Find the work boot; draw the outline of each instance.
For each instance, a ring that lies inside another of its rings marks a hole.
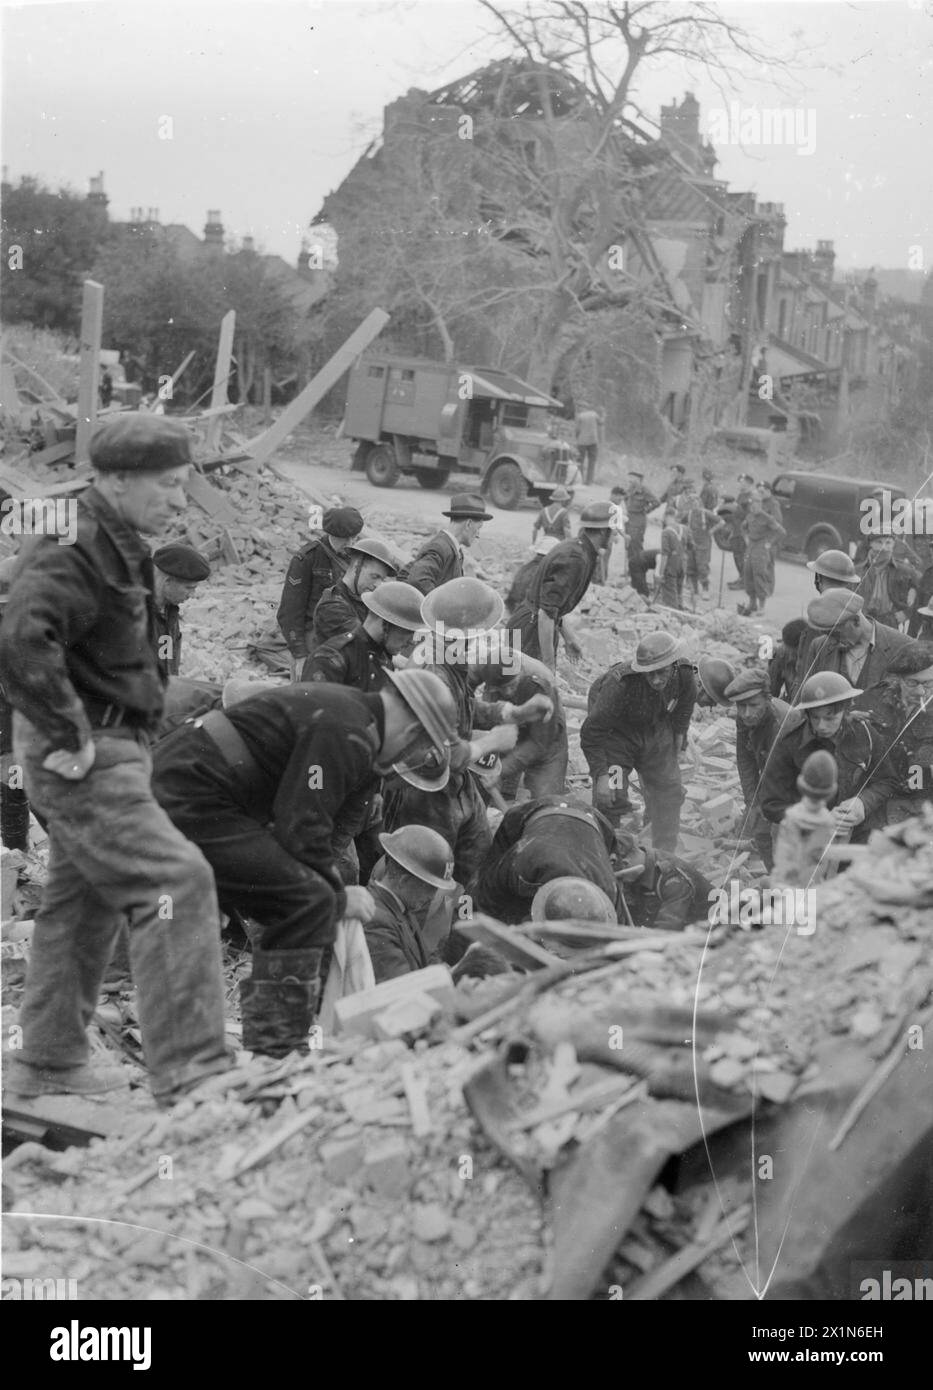
[[[737,580],[728,582],[726,586],[729,590],[738,591],[744,589],[744,581],[738,578]]]
[[[114,1067],[97,1067],[86,1064],[63,1068],[41,1068],[28,1063],[19,1058],[8,1058],[5,1067],[5,1083],[8,1092],[28,1098],[41,1096],[66,1094],[91,1095],[119,1089],[129,1085],[129,1078],[125,1069]]]
[[[252,977],[240,982],[240,998],[243,1047],[249,1051],[279,1058],[294,1050],[306,1051],[308,1034],[316,1016],[322,987],[321,976],[323,948],[270,952],[254,950]]]

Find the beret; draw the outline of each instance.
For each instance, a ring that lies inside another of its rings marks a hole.
[[[154,565],[161,571],[171,577],[192,582],[199,582],[208,578],[211,572],[209,562],[193,547],[183,544],[168,544],[155,551],[152,557]]]
[[[363,529],[363,519],[361,513],[353,507],[346,506],[329,508],[324,512],[322,520],[322,529],[326,534],[339,539],[348,539],[357,536]]]
[[[189,465],[191,461],[191,437],[184,425],[178,421],[147,413],[125,412],[108,421],[95,431],[90,442],[89,456],[92,467],[99,472],[118,471],[161,472]]]
[[[727,685],[724,692],[725,698],[731,702],[743,701],[754,697],[759,694],[769,693],[770,687],[768,674],[762,669],[749,668],[739,673],[734,680]]]
[[[861,613],[864,603],[863,597],[847,588],[835,588],[826,591],[810,602],[807,608],[807,621],[810,626],[819,631],[829,632],[838,624]]]

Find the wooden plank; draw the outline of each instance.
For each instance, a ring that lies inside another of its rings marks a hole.
[[[472,942],[479,942],[496,950],[509,961],[525,969],[538,969],[563,963],[559,958],[533,941],[525,938],[518,932],[487,917],[477,916],[472,921],[456,923],[457,929]]]
[[[199,473],[192,471],[185,486],[189,496],[213,518],[224,524],[233,523],[239,519],[235,508],[221,491],[212,485]]]
[[[3,1107],[3,1127],[9,1133],[51,1143],[54,1147],[89,1144],[93,1139],[119,1133],[129,1118],[125,1106],[70,1096],[49,1096],[33,1099],[6,1095]]]
[[[99,370],[99,360],[102,334],[103,286],[91,280],[86,280],[84,284],[80,339],[80,367],[75,454],[76,463],[80,465],[89,461],[89,444],[97,421]]]
[[[9,349],[4,348],[4,354],[5,358],[28,373],[32,378],[41,384],[56,402],[65,407],[67,403],[60,394],[40,373],[17,357]]]
[[[218,412],[228,405],[228,383],[230,374],[236,319],[236,310],[229,310],[221,321],[213,385],[209,409],[213,412]],[[208,429],[206,443],[209,450],[213,453],[218,448],[222,422],[219,415],[213,415]]]
[[[285,409],[274,424],[250,442],[249,449],[254,459],[261,463],[266,461],[349,368],[366,347],[375,339],[389,320],[389,314],[376,307],[300,393]]]
[[[51,465],[73,455],[76,443],[72,440],[65,440],[29,455],[30,466],[36,466]]]

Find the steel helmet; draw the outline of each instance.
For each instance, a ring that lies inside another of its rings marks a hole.
[[[797,789],[803,794],[817,795],[829,799],[835,795],[838,787],[837,765],[832,755],[826,750],[817,750],[806,758],[797,780]]]
[[[605,530],[614,528],[616,511],[614,505],[610,502],[595,502],[585,507],[581,513],[579,526],[579,530]]]
[[[812,572],[817,575],[855,586],[859,584],[860,578],[850,557],[842,551],[837,549],[829,549],[820,553],[814,560],[807,562],[807,568]]]
[[[408,667],[402,670],[385,670],[390,682],[420,723],[438,749],[444,749],[457,735],[458,710],[455,698],[444,680],[435,673],[414,667]]]
[[[434,887],[449,892],[455,891],[458,886],[453,877],[454,859],[449,843],[437,832],[426,826],[418,824],[407,824],[391,833],[381,833],[378,838],[387,855],[405,871]]]
[[[572,500],[570,491],[561,483],[549,495],[549,501],[559,503],[568,502]]]
[[[390,569],[393,574],[397,574],[401,566],[401,562],[387,542],[378,537],[372,536],[368,537],[358,536],[349,548],[349,554],[376,559]]]
[[[386,580],[375,589],[362,596],[362,602],[374,615],[398,627],[416,631],[423,626],[421,614],[422,593],[414,586],[398,580]]]
[[[638,644],[631,668],[633,672],[642,673],[652,672],[673,664],[682,654],[681,643],[670,634],[664,631],[660,631],[648,635]]]
[[[477,578],[461,577],[449,581],[432,590],[423,600],[421,607],[421,624],[433,629],[442,623],[445,629],[463,631],[487,631],[499,624],[504,612],[504,603],[500,595],[487,584]]]
[[[542,885],[535,894],[531,906],[531,919],[538,922],[568,920],[574,919],[618,925],[618,916],[613,903],[602,889],[584,878],[572,876],[560,876]]]
[[[736,677],[735,669],[723,659],[712,657],[700,657],[697,666],[697,672],[700,683],[704,691],[718,706],[729,707],[731,703],[725,696],[725,689]]]
[[[392,764],[392,771],[408,784],[420,790],[432,792],[443,790],[448,784],[450,776],[450,749],[446,745],[442,748],[433,744],[427,735],[421,735],[408,745],[397,761]]]
[[[845,676],[831,671],[824,671],[815,674],[804,681],[800,689],[796,707],[801,710],[813,709],[852,700],[861,693],[861,689],[853,687]]]

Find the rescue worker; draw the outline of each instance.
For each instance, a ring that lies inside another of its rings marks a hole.
[[[320,643],[306,662],[303,674],[304,681],[320,681],[349,686],[362,691],[372,692],[384,688],[387,680],[386,672],[396,654],[407,655],[414,642],[414,634],[423,627],[420,611],[422,596],[412,585],[396,580],[386,580],[375,589],[362,594],[362,603],[367,612],[363,622]]]
[[[222,687],[212,682],[200,681],[178,677],[170,677],[165,692],[162,718],[156,736],[161,739],[187,720],[207,712],[213,708],[220,708],[222,703]]]
[[[686,566],[685,528],[678,521],[676,509],[669,506],[665,512],[661,536],[660,552],[656,569],[656,577],[659,587],[656,592],[656,601],[665,606],[678,609],[683,609],[683,588]]]
[[[616,846],[612,825],[600,811],[566,796],[552,794],[520,803],[505,813],[492,841],[491,849],[467,888],[475,908],[507,924],[528,921],[532,902],[540,887],[551,880],[573,876],[581,877],[603,891],[614,905],[620,900],[612,859]]]
[[[686,578],[695,598],[701,588],[706,597],[709,593],[710,570],[712,547],[711,534],[721,522],[715,511],[707,508],[690,493],[684,493],[683,497],[691,497],[692,501],[684,510],[681,519],[685,527],[688,541],[686,552]]]
[[[537,694],[550,701],[554,711],[549,718],[520,725],[516,746],[502,755],[500,789],[504,799],[514,800],[522,783],[532,798],[564,791],[569,754],[566,720],[555,677],[543,663],[516,652],[511,661],[475,667],[475,675],[483,677],[483,696],[494,703],[504,701],[522,707]]]
[[[506,607],[506,618],[508,619],[530,592],[535,577],[540,567],[542,559],[560,542],[552,536],[545,536],[534,544],[532,557],[521,566],[514,575],[505,601]]]
[[[811,601],[807,609],[807,622],[815,634],[808,653],[808,663],[811,674],[823,671],[834,671],[842,674],[866,693],[876,686],[886,673],[894,656],[915,646],[914,640],[890,627],[870,619],[864,613],[864,601],[860,595],[843,589],[833,589]]]
[[[914,600],[919,573],[912,566],[894,559],[894,537],[885,535],[871,535],[868,544],[868,557],[856,592],[864,599],[866,617],[897,630],[906,622]]]
[[[292,679],[298,679],[303,664],[313,647],[312,625],[314,612],[323,593],[343,578],[347,565],[347,550],[363,528],[363,518],[357,509],[350,507],[334,507],[325,511],[322,520],[322,533],[308,540],[290,561],[277,614],[277,622],[288,646]]]
[[[434,535],[421,547],[410,566],[401,576],[425,595],[446,582],[463,576],[463,550],[470,547],[480,534],[483,523],[492,519],[492,514],[486,511],[482,496],[475,494],[460,493],[452,495],[449,509],[442,514],[450,519],[451,524]]]
[[[448,690],[431,672],[408,670],[389,673],[389,685],[374,695],[326,684],[293,684],[258,694],[179,728],[156,746],[153,786],[161,805],[181,832],[202,850],[213,870],[221,905],[259,923],[251,978],[240,985],[243,1046],[251,1051],[280,1057],[303,1044],[316,1013],[338,920],[344,915],[368,922],[373,902],[366,888],[343,885],[334,863],[333,839],[343,830],[350,834],[359,829],[374,775],[422,766],[421,780],[440,791],[449,776],[449,743],[455,736],[456,706]]]
[[[166,676],[179,676],[182,638],[179,616],[179,607],[196,592],[198,585],[210,576],[211,570],[208,561],[193,547],[182,544],[171,544],[160,548],[153,554],[154,580],[154,594],[157,636],[157,655],[160,665]]]
[[[644,485],[643,474],[635,470],[628,470],[628,487],[625,499],[625,504],[627,516],[625,533],[627,541],[630,562],[643,549],[648,514],[656,509],[662,502],[648,489]]]
[[[699,496],[700,504],[709,511],[715,512],[719,504],[719,491],[715,484],[713,470],[707,466],[702,469],[703,484]]]
[[[684,795],[678,756],[686,747],[689,726],[697,696],[697,684],[692,665],[683,658],[681,644],[669,634],[661,630],[642,639],[632,661],[616,663],[592,684],[588,698],[588,713],[581,729],[580,741],[593,782],[593,802],[616,826],[622,814],[631,809],[626,794],[627,778],[633,769],[638,772],[655,848],[675,850],[679,831],[681,807]]]
[[[569,505],[572,495],[566,487],[559,485],[550,494],[547,506],[541,507],[533,525],[532,544],[537,542],[539,530],[546,537],[551,537],[559,541],[569,540],[571,536],[571,522]]]
[[[774,592],[774,562],[772,547],[786,537],[786,530],[765,509],[760,495],[755,493],[750,496],[745,526],[746,546],[743,569],[743,581],[748,600],[748,605],[739,605],[738,611],[746,617],[757,613],[763,617],[767,600]]]
[[[838,780],[837,790],[827,803],[834,815],[838,831],[848,833],[853,843],[865,843],[871,830],[882,827],[886,821],[886,804],[900,789],[896,764],[884,746],[884,737],[873,731],[867,715],[853,709],[853,702],[861,693],[845,676],[828,670],[809,677],[800,688],[796,709],[807,717],[786,725],[775,743],[763,773],[759,804],[766,819],[779,824],[788,808],[798,802],[797,779],[808,756],[819,749],[829,752],[836,761]]]
[[[166,1105],[205,1076],[228,1068],[217,897],[209,866],[198,849],[175,828],[151,795],[149,742],[161,719],[165,679],[156,657],[152,557],[143,536],[164,534],[188,505],[184,487],[190,463],[190,437],[181,422],[130,411],[110,419],[93,434],[89,452],[95,483],[77,499],[77,535],[74,544],[60,545],[55,535],[40,537],[16,574],[0,632],[0,680],[14,708],[15,761],[24,769],[27,793],[49,825],[50,857],[42,904],[36,918],[21,1014],[22,1048],[7,1064],[7,1085],[21,1095],[93,1093],[125,1084],[123,1075],[90,1065],[86,1028],[98,1004],[101,983],[119,928],[129,919],[129,948],[144,1055],[154,1095]]]
[[[485,805],[476,780],[467,764],[481,752],[504,752],[516,745],[518,724],[548,717],[554,712],[550,700],[538,693],[519,706],[506,702],[491,703],[474,697],[482,678],[469,662],[473,652],[481,650],[488,661],[489,637],[501,617],[504,603],[495,591],[478,579],[466,577],[442,585],[424,599],[421,612],[424,624],[431,634],[416,657],[444,682],[457,710],[456,727],[461,746],[474,745],[470,757],[451,761],[451,776],[442,795],[427,795],[415,779],[403,779],[404,786],[386,792],[385,823],[390,831],[406,823],[432,824],[454,848],[455,875],[459,882],[466,883],[483,860],[491,841]],[[473,740],[474,725],[489,732],[482,739]],[[505,629],[494,639],[508,641]]]
[[[800,645],[805,634],[814,635],[804,619],[793,619],[782,628],[780,641],[775,648],[769,663],[769,682],[771,694],[791,702],[797,690],[796,673],[799,659]]]
[[[638,554],[630,557],[628,565],[630,581],[634,589],[644,597],[650,599],[652,595],[647,582],[647,571],[652,571],[656,576],[658,559],[660,552],[656,549],[641,549]]]
[[[608,894],[594,883],[576,875],[566,875],[548,881],[539,888],[531,902],[530,916],[533,922],[581,921],[610,925],[618,922],[617,908]]]
[[[425,931],[428,912],[439,891],[446,895],[457,893],[459,886],[453,877],[453,854],[450,846],[435,830],[423,825],[408,824],[389,834],[381,834],[379,838],[385,857],[378,880],[369,884],[374,906],[373,914],[363,928],[377,983],[424,968],[443,959],[444,941],[428,941]]]
[[[739,486],[733,507],[731,519],[733,525],[735,546],[733,552],[738,576],[737,580],[726,583],[728,589],[735,590],[745,589],[744,574],[746,547],[745,525],[749,512],[755,480],[749,473],[739,474],[738,482]]]
[[[347,567],[343,576],[322,594],[314,613],[311,651],[330,638],[362,625],[369,611],[363,601],[363,596],[375,589],[383,582],[396,576],[399,568],[399,562],[388,544],[379,537],[359,537],[349,546]],[[306,660],[301,675],[303,680],[309,664]]]
[[[769,674],[764,668],[748,668],[740,673],[725,687],[724,698],[735,706],[736,720],[736,760],[745,806],[739,833],[741,839],[753,839],[758,852],[770,872],[773,864],[772,834],[770,825],[762,813],[760,802],[763,775],[773,746],[790,719],[794,723],[801,717],[791,713],[790,706],[784,701],[771,695]]]
[[[895,654],[884,677],[865,700],[873,725],[882,736],[899,772],[900,791],[887,805],[887,824],[894,824],[920,813],[923,803],[933,801],[933,641],[919,641]]]
[[[670,505],[675,504],[685,489],[687,484],[685,467],[679,463],[672,463],[671,468],[671,476],[667,487],[659,499],[660,503]]]
[[[671,931],[682,931],[688,924],[707,919],[712,885],[701,872],[684,860],[672,854],[644,847],[629,833],[617,831],[616,878],[633,924],[639,927]],[[628,920],[626,915],[619,920]]]
[[[560,543],[543,559],[528,596],[513,613],[509,625],[522,652],[545,663],[553,671],[556,667],[558,638],[561,634],[570,659],[576,660],[582,653],[577,643],[563,626],[563,619],[579,604],[594,577],[599,553],[608,543],[612,526],[610,502],[592,503],[581,513],[579,534],[575,540]]]
[[[859,584],[860,577],[850,557],[842,551],[834,549],[822,551],[814,560],[807,562],[807,568],[814,574],[814,587],[819,595],[835,587],[855,592]],[[795,692],[812,671],[810,664],[810,647],[818,634],[807,625],[798,643],[798,650],[793,683]]]

